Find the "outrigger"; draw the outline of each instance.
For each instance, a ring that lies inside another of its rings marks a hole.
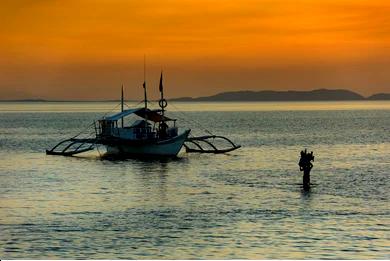
[[[184,146],[187,153],[226,153],[242,147],[235,144],[229,139],[223,136],[213,135],[207,135],[195,137],[190,137],[190,128],[180,133],[175,120],[164,115],[168,104],[167,100],[164,97],[162,72],[161,74],[159,88],[161,95],[159,102],[160,109],[152,110],[148,108],[146,82],[143,83],[144,93],[144,107],[124,110],[124,94],[122,85],[121,106],[121,111],[108,117],[103,117],[93,124],[94,128],[93,137],[82,138],[80,134],[68,139],[62,140],[52,148],[50,150],[46,150],[46,154],[51,155],[73,156],[73,155],[93,150],[99,145],[104,145],[106,148],[106,155],[110,156],[129,157],[175,157]],[[140,118],[132,123],[129,127],[124,125],[124,118],[131,115],[135,115]],[[228,147],[219,149],[216,144],[218,140],[227,142]]]

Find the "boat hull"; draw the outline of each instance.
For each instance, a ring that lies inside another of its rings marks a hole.
[[[173,138],[167,140],[151,142],[127,143],[126,142],[107,145],[106,144],[107,156],[128,157],[173,157],[177,156],[189,134],[191,130],[186,130],[185,132]]]

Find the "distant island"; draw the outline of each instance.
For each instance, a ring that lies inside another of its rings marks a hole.
[[[262,91],[243,91],[225,92],[210,96],[200,97],[195,98],[189,97],[185,97],[169,99],[173,101],[181,101],[186,102],[191,101],[195,102],[202,101],[348,101],[371,100],[390,100],[390,94],[385,93],[375,94],[366,98],[359,94],[348,90],[340,89],[335,90],[323,89],[316,89],[318,90],[306,91],[272,91],[268,90]]]
[[[221,101],[253,102],[258,101],[353,101],[376,100],[390,100],[390,93],[380,93],[365,97],[355,92],[343,89],[315,89],[317,90],[305,91],[273,91],[269,90],[259,91],[240,91],[224,92],[214,95],[194,98],[192,97],[186,97],[168,99],[172,101],[187,102]],[[70,100],[55,100],[33,99],[22,99],[18,100],[0,100],[0,102],[115,102],[119,100],[98,100],[94,101]],[[125,100],[128,102],[135,102],[135,100]]]
[[[378,93],[380,94],[375,94],[367,98],[369,100],[390,100],[390,93]]]
[[[0,100],[2,102],[47,102],[47,100],[42,99],[38,99],[38,98],[36,99],[21,99],[5,100]]]

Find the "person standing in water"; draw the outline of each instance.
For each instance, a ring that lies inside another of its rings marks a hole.
[[[314,157],[313,152],[309,153],[308,154],[306,148],[305,151],[301,151],[301,157],[298,164],[300,168],[300,171],[303,171],[303,189],[305,190],[309,190],[310,188],[310,172],[313,166],[314,165],[310,162],[313,161],[314,161]]]

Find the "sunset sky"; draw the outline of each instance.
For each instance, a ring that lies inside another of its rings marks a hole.
[[[350,89],[366,96],[377,92],[390,92],[390,0],[187,0],[74,0],[18,0],[20,1],[0,1],[0,99],[21,99],[28,98],[92,100],[114,99],[119,97],[121,83],[125,86],[127,99],[142,99],[143,59],[146,54],[146,75],[151,98],[157,97],[160,69],[164,71],[166,95],[171,97],[211,95],[222,91],[243,90],[308,90],[320,88],[339,89]]]

